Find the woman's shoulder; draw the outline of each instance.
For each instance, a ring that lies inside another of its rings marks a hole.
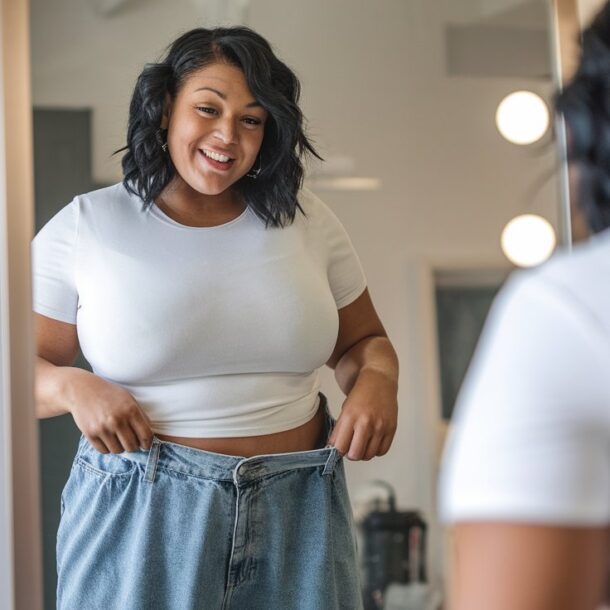
[[[530,294],[536,292],[542,292],[555,297],[588,315],[604,320],[610,307],[610,235],[610,231],[607,230],[575,245],[571,251],[561,250],[543,265],[533,269],[516,273],[509,289],[516,299],[518,294]]]
[[[598,274],[604,274],[610,271],[610,228],[574,245],[572,250],[562,249],[545,264],[538,267],[540,275],[550,278],[554,278],[565,283],[578,284],[589,281]]]
[[[325,231],[332,234],[338,232],[343,233],[345,230],[341,221],[337,215],[333,210],[322,198],[304,185],[299,191],[297,197],[297,201],[307,216],[308,224],[320,227]]]
[[[81,222],[101,223],[106,220],[110,222],[127,222],[137,212],[141,211],[143,206],[142,199],[129,192],[121,182],[97,188],[74,197],[78,206]]]
[[[99,187],[83,193],[77,196],[81,205],[85,205],[101,207],[106,207],[111,206],[116,203],[123,203],[134,197],[126,189],[121,181],[116,183]]]
[[[95,225],[106,216],[112,216],[108,212],[114,208],[121,207],[114,205],[118,202],[125,203],[126,192],[121,182],[74,195],[70,201],[59,206],[37,234],[34,239],[34,243],[38,244],[48,240],[55,241],[63,239],[69,240],[79,234],[81,227],[88,222]],[[123,205],[123,209],[127,206]]]
[[[306,186],[302,186],[297,193],[297,201],[301,207],[308,216],[311,215],[319,216],[328,206],[315,194]]]

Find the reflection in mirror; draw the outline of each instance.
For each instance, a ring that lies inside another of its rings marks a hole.
[[[580,31],[590,23],[603,4],[602,0],[552,0],[551,5],[551,27],[553,42],[553,70],[555,86],[559,89],[570,81],[576,70],[580,56]],[[567,161],[568,134],[562,117],[557,115],[556,123],[557,144],[561,161],[560,178],[560,196],[562,200],[562,211],[561,216],[565,217],[562,227],[565,234],[563,240],[572,243],[587,239],[591,234],[585,218],[576,204],[578,173],[573,163]]]
[[[455,406],[450,435],[442,460],[439,506],[443,521],[451,525],[451,609],[518,608],[522,610],[607,609],[610,596],[608,584],[610,529],[608,462],[607,313],[610,295],[606,284],[609,230],[608,161],[606,129],[610,50],[610,2],[564,2],[560,0],[551,4],[558,91],[553,96],[560,153],[562,186],[569,182],[571,206],[561,209],[561,216],[572,221],[572,239],[590,238],[532,272],[512,274],[492,308]],[[580,22],[584,10],[596,4],[595,19]],[[569,171],[565,171],[565,158],[569,158]]]
[[[131,93],[143,66],[161,59],[168,44],[192,28],[239,22],[259,32],[300,79],[307,133],[325,162],[309,159],[304,185],[329,211],[319,236],[342,224],[363,269],[371,298],[400,361],[399,423],[390,452],[370,460],[343,459],[351,503],[358,539],[358,574],[348,575],[347,588],[360,579],[365,608],[403,608],[410,600],[430,609],[440,606],[447,588],[443,529],[437,520],[435,491],[439,456],[456,393],[485,316],[490,298],[512,267],[501,246],[502,231],[513,218],[527,213],[543,217],[560,236],[555,155],[549,128],[533,144],[517,145],[502,137],[496,122],[499,105],[518,90],[536,94],[547,108],[552,87],[547,5],[544,1],[413,0],[408,2],[349,0],[300,2],[296,0],[244,2],[125,0],[112,2],[65,0],[31,2],[32,81],[34,105],[36,212],[37,232],[78,196],[116,185],[123,179],[120,156],[111,153],[125,145]],[[193,235],[220,235],[161,198],[154,209],[159,227],[181,230],[171,243],[159,239],[146,250],[148,260],[156,260],[155,274],[145,275],[133,255],[134,235],[120,223],[113,225],[111,250],[84,260],[76,282],[108,300],[98,304],[106,326],[86,326],[87,294],[79,294],[79,330],[80,352],[73,366],[92,374],[95,340],[104,340],[108,368],[96,371],[125,389],[139,385],[126,377],[126,355],[137,347],[148,364],[162,335],[212,366],[220,358],[211,348],[219,323],[198,329],[198,341],[181,335],[174,323],[198,310],[191,300],[147,328],[136,314],[172,299],[179,287],[201,276],[186,255],[182,272],[160,284],[167,261],[179,254]],[[75,417],[66,414],[41,419],[46,607],[54,608],[56,587],[56,538],[62,508],[74,520],[68,500],[76,503],[78,486],[65,487],[77,448],[83,451],[78,474],[89,476],[88,499],[124,490],[133,473],[130,464],[84,447]],[[199,300],[217,303],[219,313],[231,305],[222,298],[241,285],[239,333],[228,341],[244,353],[247,335],[265,324],[267,312],[281,303],[293,302],[292,314],[275,326],[291,329],[316,313],[292,300],[285,280],[281,300],[257,289],[250,275],[234,271],[245,246],[242,240],[215,264],[220,286]],[[137,544],[174,545],[184,527],[190,532],[199,513],[175,501],[165,523],[157,522],[152,537],[133,542],[133,573],[154,550]],[[346,397],[332,368],[320,367],[321,390],[334,417],[340,421]],[[310,548],[293,544],[285,564],[287,584],[293,562],[306,560],[317,566],[329,532],[319,531],[320,540]],[[256,577],[256,570],[244,554],[228,574],[238,597]],[[159,396],[172,403],[172,362],[167,362],[155,386],[137,396]],[[363,381],[367,405],[379,411],[391,403],[387,392]],[[148,507],[145,503],[121,513],[126,534],[133,535]],[[88,224],[93,208],[81,207],[80,227],[93,241],[103,234],[103,222]],[[187,482],[190,464],[160,464],[157,471]],[[258,371],[274,346],[268,337],[248,368],[233,373]],[[312,494],[304,500],[317,525],[324,522],[322,497]],[[320,324],[290,357],[318,346],[324,330]],[[91,540],[69,538],[65,527],[58,548],[68,540],[76,546],[65,557],[73,559]],[[353,281],[358,292],[358,264],[344,265],[337,281]],[[255,521],[237,523],[244,535],[255,536],[257,525]],[[214,236],[200,251],[212,258],[219,244]],[[176,427],[164,431],[167,437],[198,437]],[[270,370],[283,376],[294,371],[287,357],[284,366]],[[120,292],[125,309],[113,309],[110,298]],[[145,482],[147,461],[133,462]],[[219,569],[217,587],[224,592],[226,574]],[[216,109],[236,110],[231,97]],[[283,270],[286,281],[299,271],[298,266]],[[116,333],[130,319],[128,336]],[[237,207],[224,220],[242,218]],[[314,608],[334,607],[327,598]],[[168,139],[170,154],[180,141]],[[202,409],[211,407],[200,393]]]

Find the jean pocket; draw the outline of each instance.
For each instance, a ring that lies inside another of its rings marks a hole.
[[[76,459],[77,464],[91,473],[103,478],[110,477],[125,477],[130,476],[137,466],[137,462],[113,453],[103,454],[99,452],[88,443],[79,453]]]

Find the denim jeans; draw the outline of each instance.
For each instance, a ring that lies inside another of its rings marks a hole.
[[[347,490],[342,456],[333,447],[247,458],[209,452],[154,438],[151,449],[101,455],[82,434],[73,464],[61,497],[61,518],[57,536],[57,610],[336,610],[359,610],[363,606],[353,518]],[[320,404],[325,412],[325,434],[327,439],[335,423],[329,411],[326,397],[320,392]]]

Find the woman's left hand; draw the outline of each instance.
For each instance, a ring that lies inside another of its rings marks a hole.
[[[370,369],[361,371],[352,389],[347,396],[328,443],[351,460],[367,460],[386,454],[390,447],[396,430],[398,410],[397,395],[397,382],[382,372]]]

